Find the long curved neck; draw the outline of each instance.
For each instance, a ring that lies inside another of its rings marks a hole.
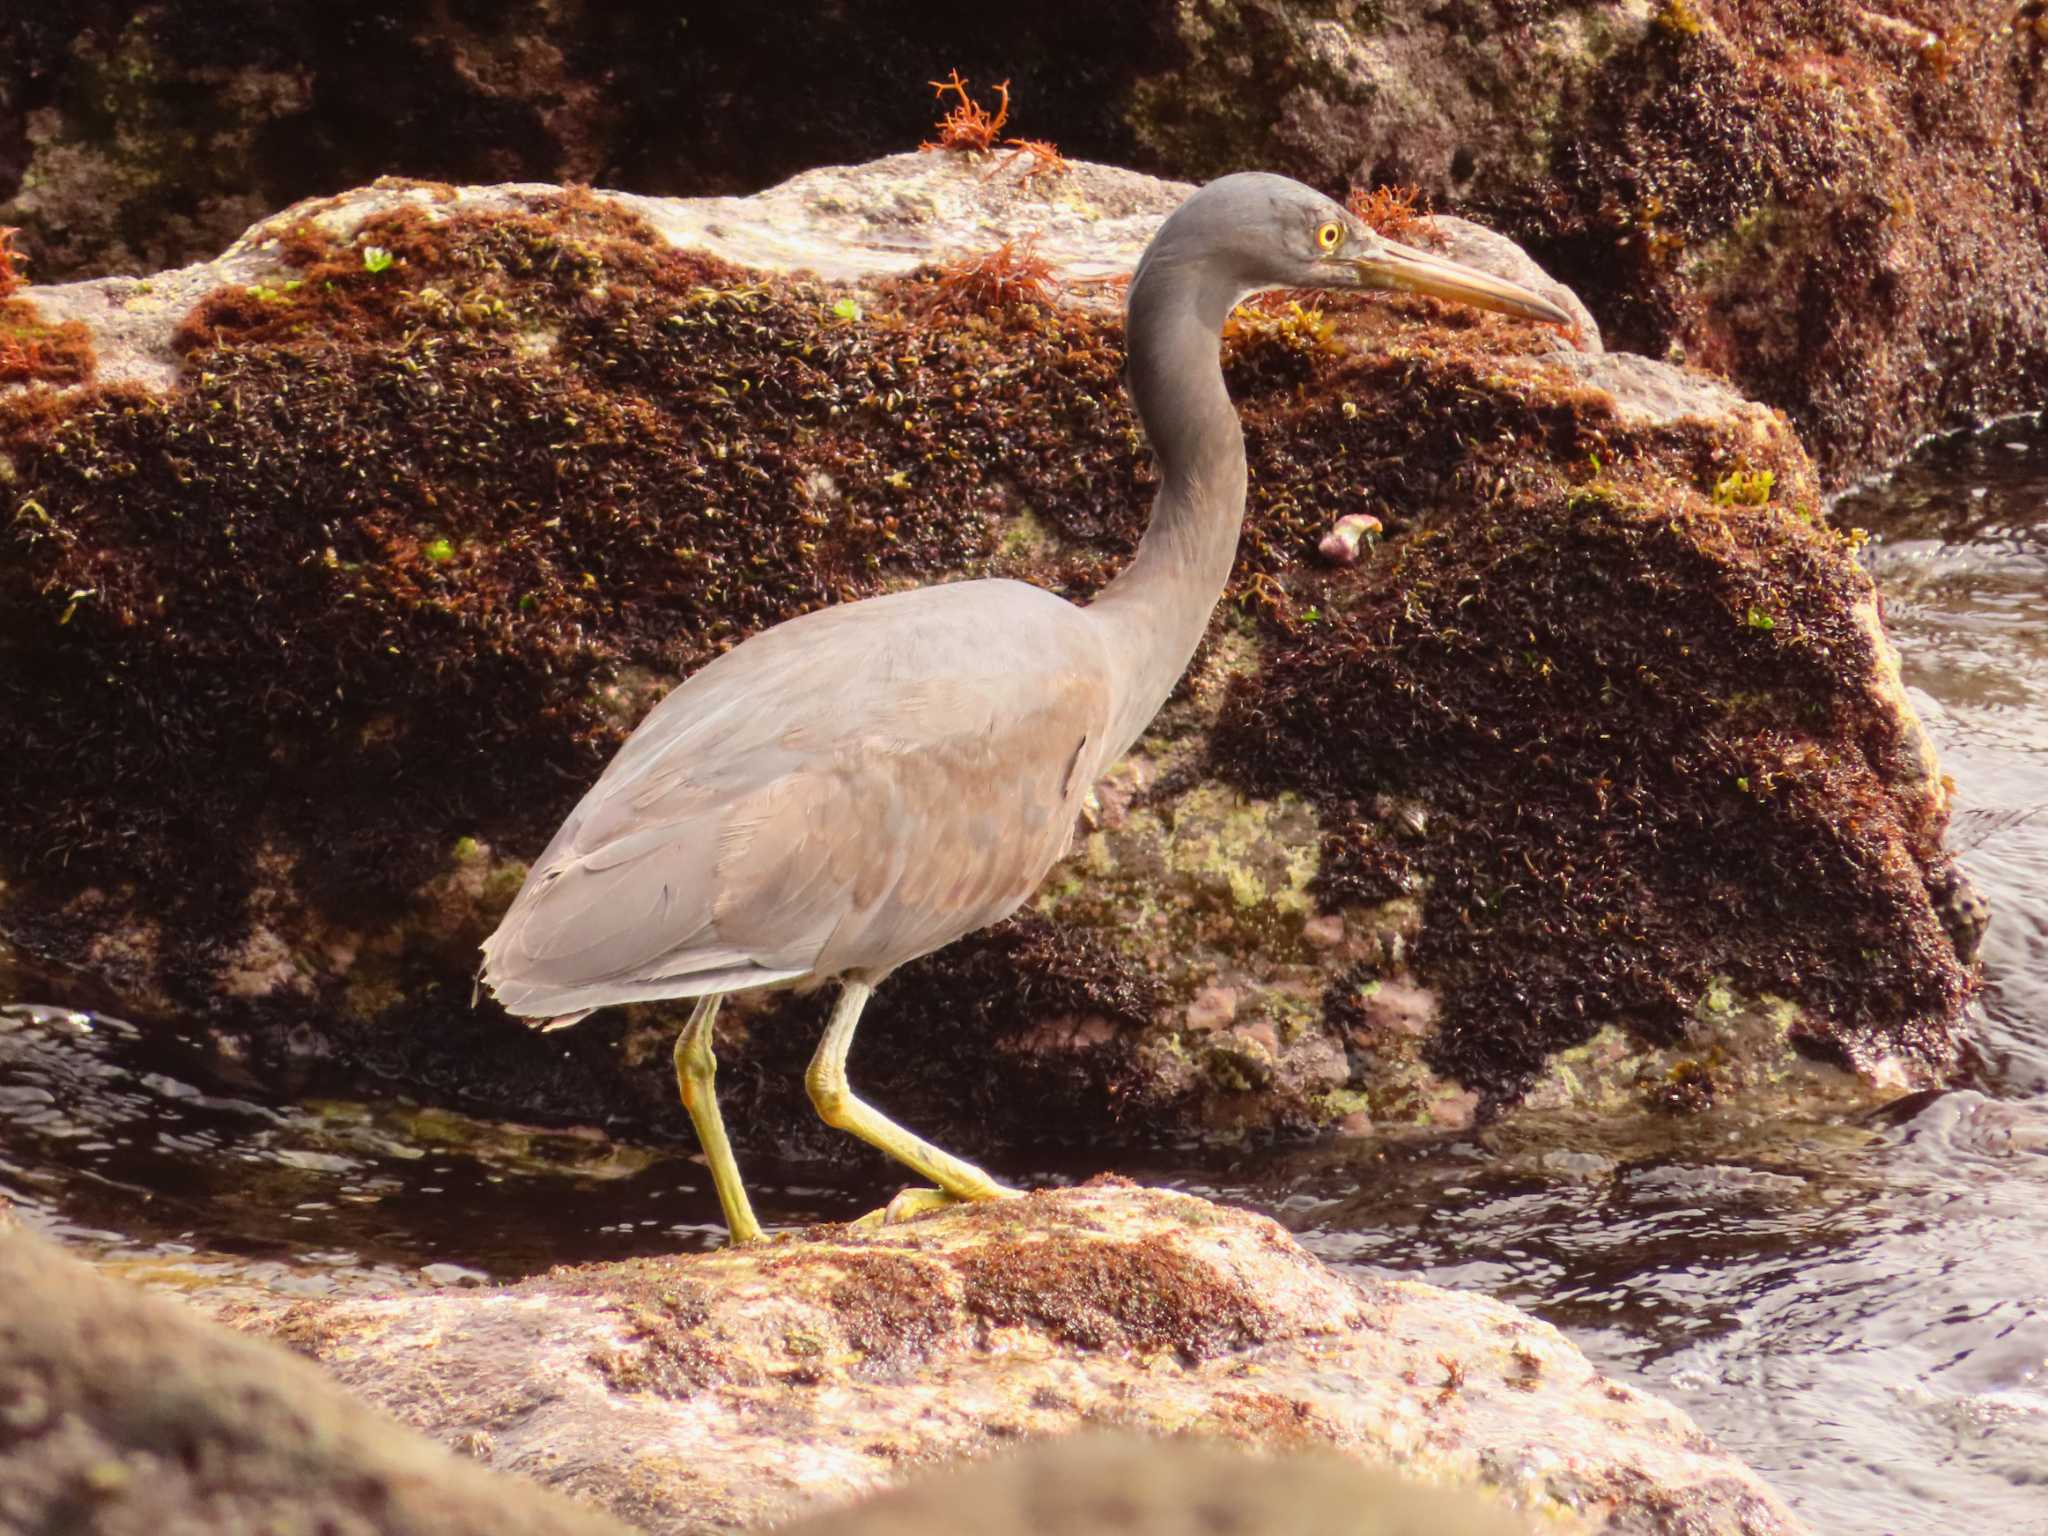
[[[1147,258],[1129,290],[1127,324],[1129,391],[1159,465],[1161,483],[1146,533],[1130,566],[1105,588],[1086,612],[1100,625],[1116,671],[1116,697],[1104,764],[1123,754],[1150,723],[1192,659],[1232,568],[1243,516],[1248,481],[1242,433],[1222,378],[1219,331],[1240,296],[1236,286],[1214,271]]]

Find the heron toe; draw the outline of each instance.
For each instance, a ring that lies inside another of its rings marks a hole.
[[[858,1228],[873,1228],[898,1224],[960,1204],[974,1203],[979,1200],[1014,1198],[1023,1192],[993,1185],[989,1194],[968,1198],[958,1197],[940,1188],[913,1186],[899,1191],[886,1206],[855,1219],[849,1225]]]

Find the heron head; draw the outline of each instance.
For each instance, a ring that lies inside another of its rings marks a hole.
[[[1575,318],[1557,305],[1521,285],[1462,263],[1414,249],[1382,236],[1330,198],[1286,177],[1263,173],[1240,173],[1209,182],[1169,217],[1147,251],[1140,270],[1161,263],[1198,269],[1209,287],[1230,294],[1224,312],[1250,293],[1276,288],[1354,289],[1416,292],[1525,318],[1571,326]]]

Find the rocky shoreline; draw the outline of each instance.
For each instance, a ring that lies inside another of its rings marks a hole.
[[[804,175],[753,197],[695,199],[390,180],[271,215],[213,262],[0,295],[0,996],[55,982],[153,1028],[201,1028],[235,1076],[277,1096],[338,1082],[521,1118],[688,1137],[666,1066],[675,1009],[627,1008],[545,1041],[468,997],[476,947],[564,808],[662,688],[752,630],[821,604],[960,575],[1014,575],[1085,597],[1126,558],[1150,495],[1149,462],[1121,394],[1117,280],[1184,186],[1081,162],[1047,179],[1001,161],[908,154]],[[1516,1120],[1626,1128],[1708,1110],[1867,1105],[1941,1080],[1959,1059],[1982,914],[1944,846],[1949,790],[1905,694],[1853,530],[1830,527],[1822,487],[1927,424],[2037,378],[2039,344],[2022,336],[1978,382],[1913,394],[1859,436],[1837,428],[1958,320],[1899,271],[1899,324],[1860,372],[1839,365],[1872,294],[1854,265],[1798,369],[1732,296],[1810,258],[1811,221],[1694,198],[1642,217],[1629,297],[1596,286],[1590,310],[1513,243],[1454,217],[1404,223],[1401,235],[1546,289],[1583,317],[1571,339],[1414,300],[1278,302],[1241,313],[1225,344],[1255,477],[1239,572],[1191,676],[1136,752],[1101,782],[1071,857],[1024,914],[894,976],[864,1031],[855,1076],[895,1112],[977,1157],[1079,1141],[1103,1154],[1151,1139],[1398,1135]],[[1181,1196],[1101,1184],[876,1230],[817,1229],[764,1249],[556,1270],[510,1287],[235,1308],[405,1425],[650,1530],[741,1529],[893,1483],[922,1465],[1097,1425],[1339,1454],[1477,1498],[1428,1522],[1528,1516],[1557,1531],[1798,1532],[1781,1501],[1673,1409],[1599,1376],[1556,1331],[1483,1298],[1327,1272],[1271,1223]],[[0,1470],[0,1513],[51,1531],[88,1506],[99,1530],[258,1530],[273,1509],[330,1511],[341,1530],[617,1530],[410,1440],[283,1359],[0,1233],[8,1293],[48,1298],[0,1315]],[[819,1000],[772,994],[731,1010],[721,1079],[743,1154],[843,1160],[800,1093]],[[1593,76],[1557,71],[1558,109],[1638,77],[1744,90],[1772,43],[1734,45],[1715,14],[1581,16]],[[1253,1522],[1282,1477],[1081,1445],[1043,1452],[1087,1478],[1233,1488]],[[1568,271],[1614,273],[1580,248],[1600,208],[1511,212]],[[1876,112],[1986,81],[1988,41],[1960,39],[1946,73],[1875,89]],[[1380,132],[1295,83],[1279,131]],[[995,1524],[1050,1462],[986,1474],[973,1523]],[[1324,553],[1346,518],[1386,532],[1354,562]],[[917,1517],[910,1497],[846,1517],[865,1532]],[[1992,316],[2032,279],[2001,269],[1978,306]],[[1294,18],[1241,6],[1210,38]],[[1503,144],[1468,203],[1498,208]],[[1660,356],[1604,350],[1595,310],[1625,339]],[[1747,379],[1762,405],[1679,355]],[[1945,239],[1942,211],[1900,237]]]
[[[1148,1142],[1310,1141],[1295,1168],[1383,1139],[1471,1131],[1507,1171],[1690,1136],[1778,1137],[1784,1112],[1857,1111],[1947,1079],[1961,1060],[1984,912],[1946,847],[1950,787],[1904,694],[1877,595],[1824,497],[1931,432],[2038,403],[2048,382],[2048,21],[2038,0],[1938,0],[1898,13],[1838,0],[1607,0],[1542,8],[1262,0],[892,18],[838,8],[744,37],[711,8],[379,14],[148,1],[0,21],[0,245],[0,1002],[41,995],[209,1041],[213,1078],[268,1104],[317,1091],[399,1098],[423,1126],[455,1105],[504,1120],[505,1155],[548,1135],[690,1146],[666,1060],[679,1009],[622,1009],[545,1040],[468,997],[476,947],[563,811],[661,690],[749,632],[819,605],[955,576],[1013,575],[1085,598],[1126,559],[1151,497],[1150,462],[1121,392],[1120,278],[1186,185],[1088,160],[1193,178],[1256,165],[1361,194],[1401,235],[1541,288],[1581,318],[1573,338],[1417,301],[1284,300],[1244,310],[1225,344],[1255,478],[1240,566],[1195,668],[1141,746],[1100,783],[1069,858],[1026,912],[892,977],[864,1026],[854,1076],[894,1113],[990,1164],[1106,1163]],[[788,1527],[806,1532],[1244,1530],[1798,1534],[1798,1518],[1679,1411],[1598,1373],[1556,1330],[1483,1297],[1325,1269],[1269,1220],[1105,1180],[883,1228],[811,1228],[763,1249],[606,1263],[381,1297],[155,1297],[92,1272],[0,1216],[0,1525],[40,1533],[606,1533]],[[776,994],[728,1008],[720,1080],[743,1157],[880,1178],[812,1115],[799,1084],[823,1000]],[[895,154],[930,134],[929,76],[954,67],[1074,156]],[[347,1136],[287,1150],[345,1167]],[[176,1262],[126,1272],[194,1290]]]

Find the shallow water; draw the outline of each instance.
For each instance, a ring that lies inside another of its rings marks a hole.
[[[2048,1536],[2048,431],[2034,422],[1933,446],[1885,486],[1844,500],[1838,517],[1873,532],[1864,557],[1882,584],[1909,685],[1959,787],[1953,840],[1993,907],[1974,1081],[1856,1123],[1766,1124],[1724,1114],[1668,1124],[1625,1145],[1572,1125],[1396,1146],[1125,1166],[1123,1172],[1268,1210],[1333,1264],[1411,1274],[1508,1298],[1559,1324],[1605,1369],[1683,1403],[1723,1444],[1763,1471],[1822,1533],[1911,1536],[1971,1521],[2014,1536]],[[552,1263],[710,1246],[720,1231],[708,1181],[694,1159],[581,1133],[485,1124],[400,1104],[263,1104],[219,1080],[202,1048],[88,1014],[24,1006],[0,1011],[0,1187],[30,1218],[139,1278],[196,1290],[361,1291],[511,1277]],[[848,1217],[889,1192],[808,1187],[755,1174],[756,1203],[774,1224]]]

